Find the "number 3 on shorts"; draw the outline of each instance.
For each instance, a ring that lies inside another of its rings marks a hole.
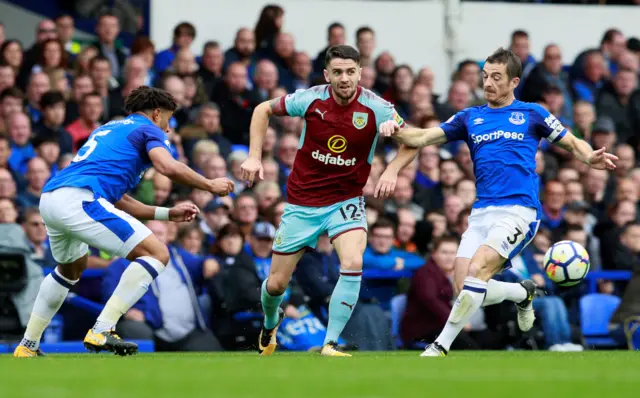
[[[508,243],[512,245],[513,245],[517,242],[519,237],[524,234],[523,233],[522,231],[519,227],[515,227],[516,231],[513,236],[509,236],[507,239]]]

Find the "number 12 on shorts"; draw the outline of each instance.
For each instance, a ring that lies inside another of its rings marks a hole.
[[[358,211],[358,206],[352,203],[351,203],[344,206],[340,207],[340,212],[345,222],[346,221],[354,220],[358,220],[361,218],[361,214]]]

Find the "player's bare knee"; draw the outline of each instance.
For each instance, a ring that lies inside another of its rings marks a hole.
[[[363,261],[362,256],[354,255],[350,255],[340,260],[341,269],[352,271],[361,271],[363,266]]]
[[[277,274],[273,274],[268,277],[267,284],[267,291],[270,295],[274,296],[281,295],[285,292],[288,286],[289,281]]]

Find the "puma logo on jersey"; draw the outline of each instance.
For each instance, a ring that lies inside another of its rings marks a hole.
[[[343,302],[342,300],[341,305],[347,306],[350,310],[353,310],[353,306],[355,306],[353,304],[349,304],[344,301]]]
[[[324,114],[328,113],[326,112],[328,111],[322,112],[317,108],[315,110],[316,113],[320,114],[322,119],[324,120]]]

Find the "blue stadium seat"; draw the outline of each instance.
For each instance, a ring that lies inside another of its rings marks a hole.
[[[245,145],[238,144],[234,144],[231,148],[232,152],[234,151],[238,151],[249,152],[249,147]]]
[[[402,293],[401,295],[397,295],[391,299],[390,305],[391,315],[391,333],[393,341],[397,348],[402,348],[403,344],[402,340],[400,336],[400,323],[406,307],[407,303],[407,295]]]
[[[581,329],[586,342],[588,346],[605,347],[610,347],[618,345],[610,335],[608,325],[613,314],[620,304],[621,299],[617,296],[595,293],[583,296],[580,300],[580,307]]]

